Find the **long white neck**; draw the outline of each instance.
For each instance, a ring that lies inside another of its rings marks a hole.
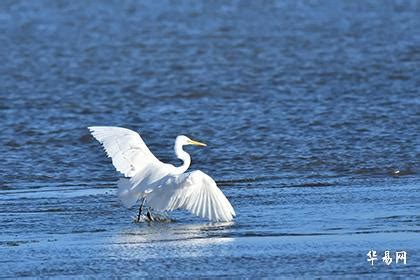
[[[181,166],[177,167],[176,168],[176,174],[181,174],[185,172],[189,167],[191,163],[191,158],[189,154],[183,150],[183,145],[177,142],[176,142],[174,147],[176,156],[183,161],[183,164]]]

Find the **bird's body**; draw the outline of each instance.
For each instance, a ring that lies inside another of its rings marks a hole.
[[[185,173],[189,167],[191,162],[190,155],[181,148],[185,145],[205,146],[205,144],[192,140],[185,136],[177,136],[175,143],[175,153],[184,163],[179,167],[159,161],[149,150],[138,133],[125,128],[101,126],[103,127],[88,127],[92,134],[103,146],[108,156],[112,158],[112,162],[116,169],[127,177],[119,180],[118,185],[118,194],[121,201],[126,207],[132,207],[140,199],[146,202],[148,206],[154,209],[164,211],[170,211],[181,208],[189,211],[194,214],[213,221],[231,221],[235,215],[235,210],[211,177],[199,170]]]

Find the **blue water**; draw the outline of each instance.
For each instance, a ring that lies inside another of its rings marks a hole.
[[[85,276],[172,277],[222,276],[237,277],[382,277],[414,277],[420,275],[419,211],[420,201],[420,1],[235,1],[213,2],[185,1],[67,1],[3,1],[0,5],[0,210],[0,277]],[[164,162],[180,164],[173,153],[173,142],[177,135],[184,134],[208,144],[206,149],[186,148],[192,157],[192,170],[200,169],[213,177],[234,206],[238,216],[233,223],[209,223],[180,210],[170,215],[177,221],[171,223],[133,224],[136,209],[124,209],[116,197],[116,182],[120,176],[86,128],[92,125],[116,125],[139,131],[151,151]],[[408,252],[407,264],[385,265],[381,260],[384,250]],[[368,250],[377,250],[379,259],[373,267],[366,261]]]

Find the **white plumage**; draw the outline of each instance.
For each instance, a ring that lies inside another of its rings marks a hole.
[[[145,197],[147,205],[157,210],[170,211],[181,208],[185,209],[198,216],[214,221],[231,221],[235,215],[233,207],[211,177],[200,171],[184,173],[189,167],[191,160],[189,155],[181,147],[185,145],[205,146],[205,144],[192,140],[182,135],[177,137],[175,143],[175,154],[183,161],[183,165],[179,167],[163,163],[152,154],[138,133],[125,128],[101,126],[88,127],[92,134],[103,146],[108,156],[112,158],[112,162],[116,169],[129,178],[121,178],[118,183],[118,195],[123,204],[127,207],[131,207],[141,198]]]
[[[217,186],[213,179],[201,171],[195,171],[175,176],[170,176],[165,182],[154,189],[147,197],[148,204],[153,208],[171,211],[180,208],[185,209],[198,216],[215,221],[231,221],[235,213],[232,206],[222,192]]]

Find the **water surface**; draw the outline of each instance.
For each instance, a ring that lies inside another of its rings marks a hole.
[[[419,129],[420,117],[420,5],[418,1],[310,1],[253,2],[237,1],[202,3],[195,1],[112,1],[108,2],[4,1],[0,4],[0,155],[0,277],[31,276],[227,276],[309,277],[323,276],[363,278],[367,275],[415,277],[419,275],[420,247],[419,241],[420,159]],[[232,203],[238,215],[233,223],[209,223],[181,211],[172,214],[175,223],[132,224],[136,209],[124,209],[117,200],[115,183],[120,176],[85,128],[92,125],[117,125],[139,131],[152,152],[162,161],[179,164],[173,153],[173,141],[177,135],[184,134],[208,144],[206,149],[187,148],[192,157],[192,169],[200,169],[212,176]],[[385,251],[407,251],[409,258],[406,265],[393,263],[388,267],[380,259]],[[379,259],[373,267],[366,260],[368,250],[377,250]]]

